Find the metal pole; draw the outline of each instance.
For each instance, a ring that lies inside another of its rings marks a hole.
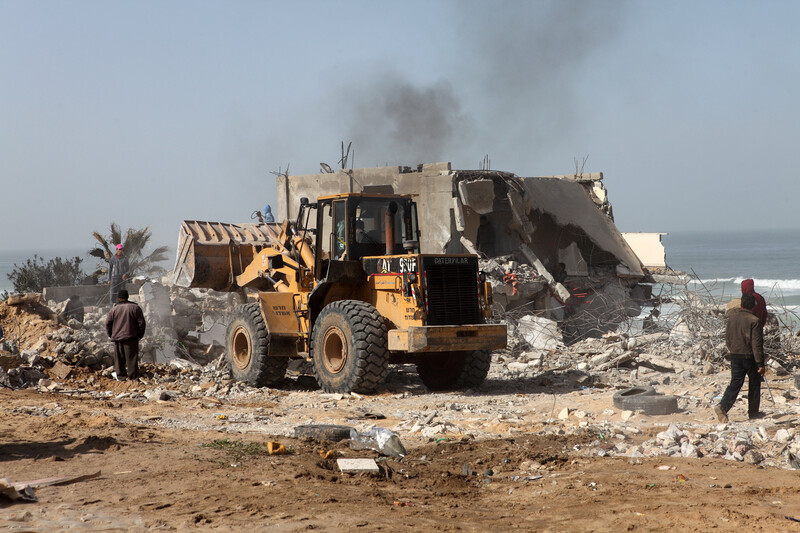
[[[767,380],[765,376],[762,376],[763,379],[766,385],[772,401],[773,405],[775,405],[775,401],[771,391],[771,389]]]

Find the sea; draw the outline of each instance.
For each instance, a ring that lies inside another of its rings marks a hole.
[[[769,305],[784,308],[794,312],[800,310],[800,228],[791,230],[753,231],[676,232],[667,234],[661,238],[666,250],[666,263],[673,269],[683,271],[692,277],[688,289],[710,295],[725,302],[740,295],[740,282],[748,277],[754,279],[756,291],[764,296]],[[65,258],[80,257],[84,259],[83,268],[88,272],[95,268],[97,260],[87,255],[87,249],[74,249],[0,251],[0,291],[12,291],[13,287],[8,277],[16,265],[22,265],[36,254],[46,260],[59,256]]]
[[[795,314],[800,308],[800,229],[767,231],[763,230],[712,232],[700,232],[672,233],[661,237],[666,250],[666,262],[669,267],[686,272],[692,279],[688,288],[699,293],[710,295],[723,302],[741,295],[740,284],[743,279],[753,278],[756,292],[764,296],[769,306],[784,309]]]

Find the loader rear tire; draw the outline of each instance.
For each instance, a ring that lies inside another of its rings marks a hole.
[[[416,365],[420,378],[428,389],[432,391],[438,391],[473,388],[480,386],[486,378],[491,364],[491,356],[490,352],[483,350],[468,352],[450,352],[438,354],[428,354]]]
[[[270,337],[257,303],[250,303],[235,307],[233,318],[227,330],[226,340],[228,365],[232,376],[235,380],[245,382],[249,385],[255,387],[274,386],[283,380],[288,363],[288,357],[271,357],[269,353]]]
[[[372,392],[388,375],[387,329],[386,321],[371,304],[354,300],[340,300],[327,305],[319,315],[313,327],[311,347],[315,377],[323,391],[342,393],[350,392],[365,393]]]

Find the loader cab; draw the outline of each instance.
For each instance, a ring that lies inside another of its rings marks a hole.
[[[369,256],[396,255],[407,253],[419,253],[419,232],[416,203],[412,199],[412,195],[381,195],[341,194],[318,199],[317,205],[316,274],[317,279],[326,279],[330,261],[345,262],[358,262],[361,258]]]

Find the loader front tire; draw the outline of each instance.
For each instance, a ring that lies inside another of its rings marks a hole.
[[[373,306],[364,302],[353,300],[340,300],[327,305],[319,315],[313,327],[311,349],[315,376],[319,385],[324,391],[343,393],[349,392],[366,393],[372,392],[388,375],[387,328],[385,320]]]
[[[491,362],[491,353],[483,350],[468,352],[450,352],[438,354],[429,354],[417,364],[418,373],[424,385],[431,391],[438,391],[475,388],[482,384],[488,374]]]
[[[283,357],[270,357],[269,352],[269,334],[257,303],[250,303],[235,307],[233,319],[227,329],[226,341],[228,365],[232,376],[235,380],[245,382],[249,385],[255,387],[274,386],[284,379],[289,358]]]

